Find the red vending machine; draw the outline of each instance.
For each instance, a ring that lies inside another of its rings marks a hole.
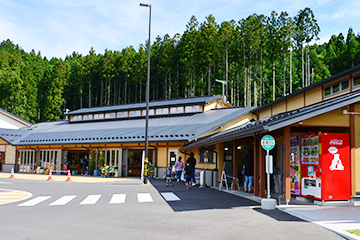
[[[301,196],[325,201],[336,200],[350,200],[350,153],[349,134],[345,133],[322,133],[318,135],[312,134],[311,133],[301,138]]]

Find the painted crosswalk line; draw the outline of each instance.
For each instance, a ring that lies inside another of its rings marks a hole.
[[[52,206],[61,205],[65,205],[71,201],[77,196],[75,195],[67,195],[69,196],[64,196],[53,202],[48,205]]]
[[[153,202],[153,200],[150,193],[139,193],[137,194],[138,202]]]
[[[125,203],[126,198],[126,194],[113,194],[113,195],[109,203],[110,204],[116,204]]]
[[[89,205],[94,204],[100,199],[101,195],[90,195],[86,197],[80,204],[81,205]]]
[[[160,193],[166,201],[180,201],[180,198],[177,196],[172,192],[162,192]]]
[[[28,198],[32,197],[32,194],[28,192],[18,190],[4,189],[0,189],[0,205],[5,204],[16,202],[28,199]]]
[[[40,196],[38,197],[37,197],[26,202],[20,204],[17,206],[34,206],[52,197],[50,196]]]

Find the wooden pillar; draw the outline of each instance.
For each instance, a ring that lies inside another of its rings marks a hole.
[[[265,180],[266,176],[265,171],[265,151],[260,145],[260,141],[258,141],[259,157],[259,165],[260,183],[260,191],[259,195],[261,198],[265,198]]]
[[[355,154],[355,149],[356,151],[355,144],[355,138],[356,134],[355,129],[355,116],[354,114],[350,114],[349,119],[350,117],[350,151],[351,171],[351,196],[355,196],[356,194],[356,173]],[[355,110],[354,104],[350,105],[350,112],[354,112]]]
[[[284,127],[284,154],[283,158],[284,164],[283,163],[284,169],[284,179],[285,191],[284,189],[286,203],[290,202],[291,196],[291,188],[290,169],[290,126],[286,126],[288,127]]]
[[[259,196],[259,162],[260,164],[259,157],[259,140],[255,138],[254,139],[254,194],[255,196]]]
[[[236,140],[233,140],[233,177],[237,179],[238,179],[238,160],[239,162],[237,151]],[[233,186],[233,190],[238,190],[237,183],[237,182],[234,182]],[[233,180],[235,181],[235,179]]]

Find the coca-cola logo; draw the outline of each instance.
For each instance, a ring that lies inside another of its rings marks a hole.
[[[333,139],[330,141],[330,145],[342,145],[343,144],[343,140]]]

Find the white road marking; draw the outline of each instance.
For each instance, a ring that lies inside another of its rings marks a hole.
[[[99,200],[102,195],[90,195],[84,199],[80,204],[81,205],[85,205],[94,204]]]
[[[153,200],[150,194],[151,193],[139,193],[137,194],[138,202],[153,202]]]
[[[113,195],[109,203],[110,204],[114,204],[125,203],[126,198],[126,194],[113,194]]]
[[[180,198],[177,196],[172,192],[162,192],[160,193],[166,201],[180,201]]]
[[[40,196],[38,197],[37,197],[26,202],[20,204],[17,206],[34,206],[52,197],[50,196]]]
[[[77,196],[75,195],[67,195],[69,196],[64,196],[57,200],[49,204],[50,206],[59,205],[64,205],[71,201],[72,200]]]
[[[24,200],[28,199],[32,197],[32,194],[28,192],[18,190],[6,189],[0,189],[0,205],[7,204]]]

